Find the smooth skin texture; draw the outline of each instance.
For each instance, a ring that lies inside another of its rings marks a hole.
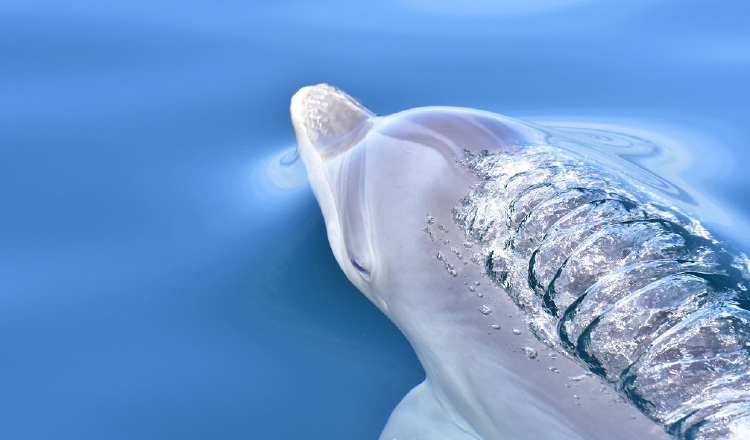
[[[489,282],[479,265],[469,261],[479,245],[467,243],[463,232],[452,222],[452,210],[478,180],[460,164],[468,151],[513,152],[516,144],[541,141],[545,134],[517,121],[489,113],[453,108],[422,108],[379,118],[341,90],[325,85],[302,88],[292,99],[291,112],[299,148],[314,193],[321,207],[333,253],[349,280],[397,325],[411,343],[426,372],[426,380],[407,395],[392,413],[380,439],[589,440],[667,439],[671,437],[597,377],[586,377],[586,369],[538,341],[527,329],[523,314],[502,289]]]

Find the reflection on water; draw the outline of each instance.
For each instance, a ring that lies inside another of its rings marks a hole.
[[[571,122],[564,124],[552,122],[547,125],[550,135],[549,142],[553,145],[584,155],[625,176],[633,183],[640,183],[649,192],[663,197],[668,204],[677,206],[682,210],[717,222],[726,223],[728,216],[724,213],[698,189],[691,187],[683,175],[697,163],[717,160],[716,156],[702,158],[703,154],[696,148],[681,140],[647,130],[625,125],[580,123]]]
[[[307,185],[307,177],[305,169],[301,161],[296,147],[291,147],[273,156],[265,166],[265,170],[269,183],[278,188],[284,190],[298,189]],[[262,183],[257,184],[262,185]]]
[[[732,158],[729,148],[704,133],[692,129],[670,125],[659,125],[652,121],[639,121],[575,122],[567,119],[565,122],[555,121],[543,121],[539,122],[550,134],[550,142],[554,145],[582,154],[626,176],[649,192],[661,197],[663,202],[705,222],[721,236],[737,242],[740,248],[747,249],[750,242],[746,241],[748,225],[741,211],[732,203],[719,203],[713,195],[712,180],[723,174]]]

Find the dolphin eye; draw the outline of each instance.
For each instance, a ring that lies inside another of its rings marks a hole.
[[[370,274],[369,270],[366,269],[352,257],[350,261],[352,265],[366,280],[370,280]]]

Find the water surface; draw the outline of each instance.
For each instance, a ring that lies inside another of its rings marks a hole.
[[[0,195],[2,199],[0,267],[0,438],[375,438],[399,399],[422,379],[421,368],[400,333],[345,280],[329,251],[320,212],[305,185],[275,186],[265,167],[295,143],[287,109],[291,95],[304,85],[326,82],[342,87],[380,115],[422,105],[448,105],[480,108],[532,120],[628,125],[666,136],[655,176],[693,193],[697,214],[744,250],[750,249],[747,163],[750,158],[749,112],[750,32],[745,22],[750,9],[745,2],[621,1],[511,2],[505,9],[490,1],[474,0],[459,9],[450,2],[396,1],[357,3],[326,0],[307,2],[90,1],[57,2],[34,0],[0,5]]]

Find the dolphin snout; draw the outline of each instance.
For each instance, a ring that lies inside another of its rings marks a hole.
[[[301,88],[292,98],[291,105],[291,115],[300,148],[313,147],[322,157],[332,157],[357,144],[366,134],[372,125],[372,119],[376,116],[363,106],[355,99],[338,89],[325,84]]]

